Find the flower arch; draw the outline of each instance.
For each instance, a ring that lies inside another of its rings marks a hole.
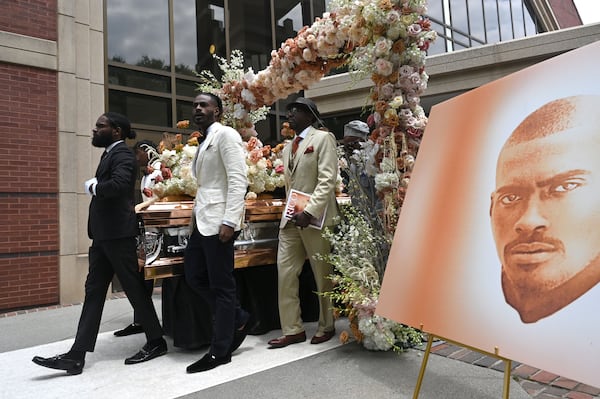
[[[271,60],[268,67],[256,73],[250,69],[239,80],[231,80],[222,85],[219,95],[234,108],[237,129],[253,129],[252,112],[309,87],[320,80],[333,68],[346,64],[355,80],[370,77],[374,84],[370,97],[372,111],[369,120],[374,128],[370,137],[376,146],[376,187],[385,207],[385,225],[389,233],[393,235],[398,212],[402,204],[419,143],[427,121],[425,114],[420,104],[420,97],[427,86],[428,77],[425,71],[426,51],[436,35],[426,17],[426,0],[331,0],[330,5],[331,11],[316,19],[312,25],[303,27],[294,38],[290,38],[281,44],[280,48],[271,52]]]

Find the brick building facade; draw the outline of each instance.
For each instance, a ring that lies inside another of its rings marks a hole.
[[[86,229],[88,198],[84,193],[81,182],[92,176],[101,151],[90,147],[91,129],[94,119],[104,111],[104,67],[103,0],[22,0],[0,2],[0,119],[3,123],[0,145],[2,152],[0,164],[4,177],[0,192],[0,312],[52,304],[80,302],[83,296],[83,283],[87,270],[87,251],[89,244]]]
[[[58,95],[57,72],[29,66],[0,63],[0,118],[3,122],[1,145],[3,155],[0,159],[0,168],[5,178],[0,188],[0,212],[2,216],[0,227],[0,309],[28,307],[40,304],[59,302],[59,246],[57,112]],[[33,1],[11,2],[0,16],[0,24],[6,32],[48,40],[57,40],[56,0]]]

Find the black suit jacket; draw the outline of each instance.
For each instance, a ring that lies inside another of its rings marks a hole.
[[[94,240],[105,240],[136,236],[138,232],[134,203],[136,161],[134,153],[123,142],[118,144],[100,161],[95,176],[98,181],[96,188],[96,195],[92,197],[89,209],[88,226],[88,237]]]

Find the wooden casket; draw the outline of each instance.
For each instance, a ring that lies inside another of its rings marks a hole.
[[[147,280],[183,275],[183,251],[187,242],[193,206],[193,201],[179,201],[177,202],[155,202],[144,208],[137,210],[143,222],[145,252],[146,260],[144,268],[144,275]],[[245,221],[242,232],[235,243],[235,269],[247,267],[276,264],[278,227],[284,206],[284,199],[267,199],[265,200],[246,200],[245,209]]]

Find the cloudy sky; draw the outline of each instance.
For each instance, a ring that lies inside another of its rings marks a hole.
[[[582,20],[585,24],[589,23],[600,22],[600,1],[596,0],[574,0],[577,7]]]

